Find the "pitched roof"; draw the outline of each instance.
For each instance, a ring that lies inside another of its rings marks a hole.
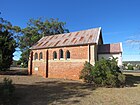
[[[108,44],[98,45],[98,54],[104,54],[117,53],[121,53],[122,51],[122,43],[115,43],[113,44]]]
[[[31,49],[36,49],[47,48],[56,47],[67,46],[80,45],[87,44],[91,44],[98,43],[99,38],[101,30],[101,26],[100,28],[96,28],[85,30],[80,31],[76,32],[66,33],[62,34],[52,35],[46,36],[40,39],[36,44],[31,47]]]

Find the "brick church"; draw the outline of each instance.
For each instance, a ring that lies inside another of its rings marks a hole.
[[[68,33],[53,35],[42,37],[36,44],[31,47],[28,69],[29,74],[34,74],[42,76],[48,78],[60,78],[78,80],[79,78],[80,71],[81,71],[85,62],[86,61],[90,62],[93,66],[94,65],[96,61],[100,60],[103,57],[107,59],[113,56],[114,57],[118,57],[118,65],[121,66],[122,64],[122,45],[121,43],[107,44],[103,44],[102,31],[100,27],[99,28],[95,28],[81,31]]]

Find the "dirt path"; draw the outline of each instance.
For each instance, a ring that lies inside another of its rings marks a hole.
[[[18,96],[18,105],[121,105],[140,105],[140,99],[139,101],[140,93],[140,74],[136,74],[132,75],[129,74],[129,78],[126,78],[131,80],[131,83],[128,85],[131,87],[119,88],[95,88],[84,83],[78,81],[74,81],[61,79],[48,79],[36,76],[19,76],[15,75],[11,76],[5,75],[0,75],[0,82],[2,81],[4,77],[7,77],[12,79],[16,87],[16,93]],[[134,83],[134,79],[136,79],[135,81]]]

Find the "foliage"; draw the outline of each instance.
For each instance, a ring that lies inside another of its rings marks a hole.
[[[13,54],[15,51],[16,45],[17,47],[16,42],[16,40],[14,38],[17,36],[14,36],[14,32],[16,32],[15,28],[16,30],[17,29],[15,25],[14,28],[11,23],[6,20],[5,20],[2,18],[0,18],[0,70],[7,70],[9,68],[12,63],[13,59],[11,58],[13,58]]]
[[[125,63],[123,65],[123,70],[140,70],[140,65],[138,64]]]
[[[128,70],[134,70],[133,67],[133,65],[128,65]]]
[[[87,62],[86,62],[82,71],[81,70],[80,78],[83,79],[84,79],[84,81],[89,83],[93,83],[98,86],[116,87],[122,86],[125,82],[125,77],[121,72],[119,69],[119,67],[117,65],[117,61],[115,60],[118,60],[114,58],[107,60],[105,60],[104,58],[102,59],[101,60],[96,62],[94,66],[91,65]]]
[[[9,21],[5,20],[2,18],[0,18],[0,31],[2,32],[7,31],[12,34],[13,39],[14,38],[17,38],[19,33],[20,31],[21,33],[21,31],[20,27],[16,26],[13,26]],[[16,41],[18,41],[17,39]]]
[[[86,61],[84,65],[84,67],[81,72],[80,79],[84,78],[84,81],[90,83],[93,81],[92,70],[92,65]]]
[[[15,52],[16,44],[15,40],[13,39],[12,34],[7,31],[1,32],[0,30],[0,70],[8,70],[6,69],[10,68],[10,66],[12,63],[13,53]]]
[[[28,23],[27,22],[27,27],[21,30],[22,36],[20,37],[19,46],[22,53],[20,61],[21,60],[24,64],[26,67],[28,63],[29,54],[30,50],[28,49],[35,44],[39,39],[47,35],[61,34],[62,33],[69,32],[68,29],[65,29],[65,23],[63,22],[58,21],[58,19],[48,19],[44,20],[41,18],[37,19],[30,19]]]
[[[124,62],[123,63],[123,70],[140,70],[140,61],[126,61]]]
[[[8,78],[4,78],[3,82],[0,88],[0,98],[1,96],[0,100],[0,104],[5,105],[11,105],[13,100],[13,97],[15,89],[14,85],[12,84],[12,80]]]
[[[17,63],[18,66],[20,66],[22,62],[20,61],[22,60],[18,60]]]

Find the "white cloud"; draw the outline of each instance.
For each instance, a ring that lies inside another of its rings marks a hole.
[[[125,43],[128,44],[140,44],[140,40],[126,40]]]

